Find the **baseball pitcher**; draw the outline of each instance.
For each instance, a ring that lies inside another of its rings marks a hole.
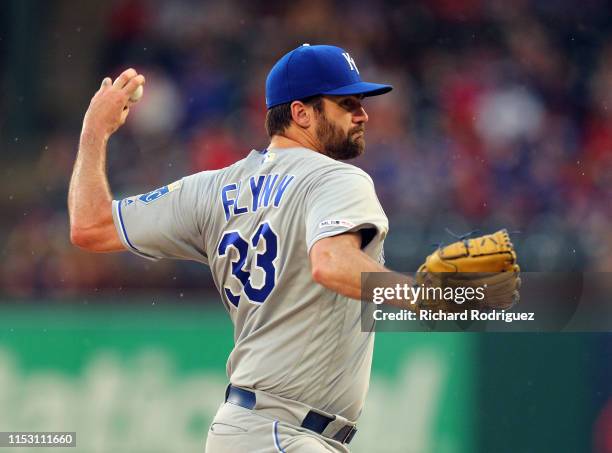
[[[389,225],[370,177],[356,166],[341,162],[361,155],[365,148],[365,126],[369,119],[363,104],[364,97],[388,93],[392,86],[362,82],[355,59],[346,51],[335,46],[305,44],[283,56],[271,69],[266,82],[266,129],[271,141],[266,149],[250,151],[245,158],[226,168],[194,174],[150,192],[113,201],[105,172],[106,145],[109,138],[125,121],[131,105],[130,96],[146,79],[131,68],[124,72],[113,82],[106,77],[85,114],[79,150],[70,186],[69,203],[72,243],[89,251],[107,252],[128,250],[150,260],[165,258],[194,260],[210,266],[216,287],[234,325],[234,346],[227,363],[228,387],[208,433],[206,451],[210,453],[251,452],[347,452],[367,393],[373,349],[374,331],[363,332],[360,320],[361,272],[391,272],[383,266],[383,244]]]

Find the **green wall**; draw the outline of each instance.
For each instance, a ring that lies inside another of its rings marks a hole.
[[[192,307],[171,308],[149,305],[114,305],[77,308],[40,305],[0,309],[0,424],[2,430],[77,431],[77,452],[129,451],[134,452],[202,451],[207,426],[221,401],[225,384],[225,360],[232,346],[231,324],[225,312]],[[476,337],[462,334],[380,333],[377,337],[370,392],[352,448],[352,452],[431,452],[452,453],[473,452],[476,447],[474,406]]]

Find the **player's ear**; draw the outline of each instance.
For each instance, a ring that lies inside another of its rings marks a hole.
[[[292,119],[295,123],[297,123],[300,127],[307,128],[311,126],[313,114],[312,108],[310,108],[301,101],[293,101],[290,106]]]

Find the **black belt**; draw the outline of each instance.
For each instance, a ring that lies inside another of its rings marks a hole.
[[[254,392],[230,385],[226,389],[225,401],[242,407],[248,409],[254,409],[256,402],[256,396]],[[308,429],[317,433],[322,434],[329,424],[336,419],[334,417],[330,417],[311,410],[310,410],[302,422],[301,427]],[[343,444],[349,444],[357,431],[356,426],[346,424],[331,438]]]

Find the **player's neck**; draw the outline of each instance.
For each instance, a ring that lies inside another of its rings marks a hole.
[[[296,137],[292,136],[278,135],[274,135],[271,139],[268,149],[291,148],[305,148],[310,149],[314,151],[319,152],[317,144],[307,136]]]

